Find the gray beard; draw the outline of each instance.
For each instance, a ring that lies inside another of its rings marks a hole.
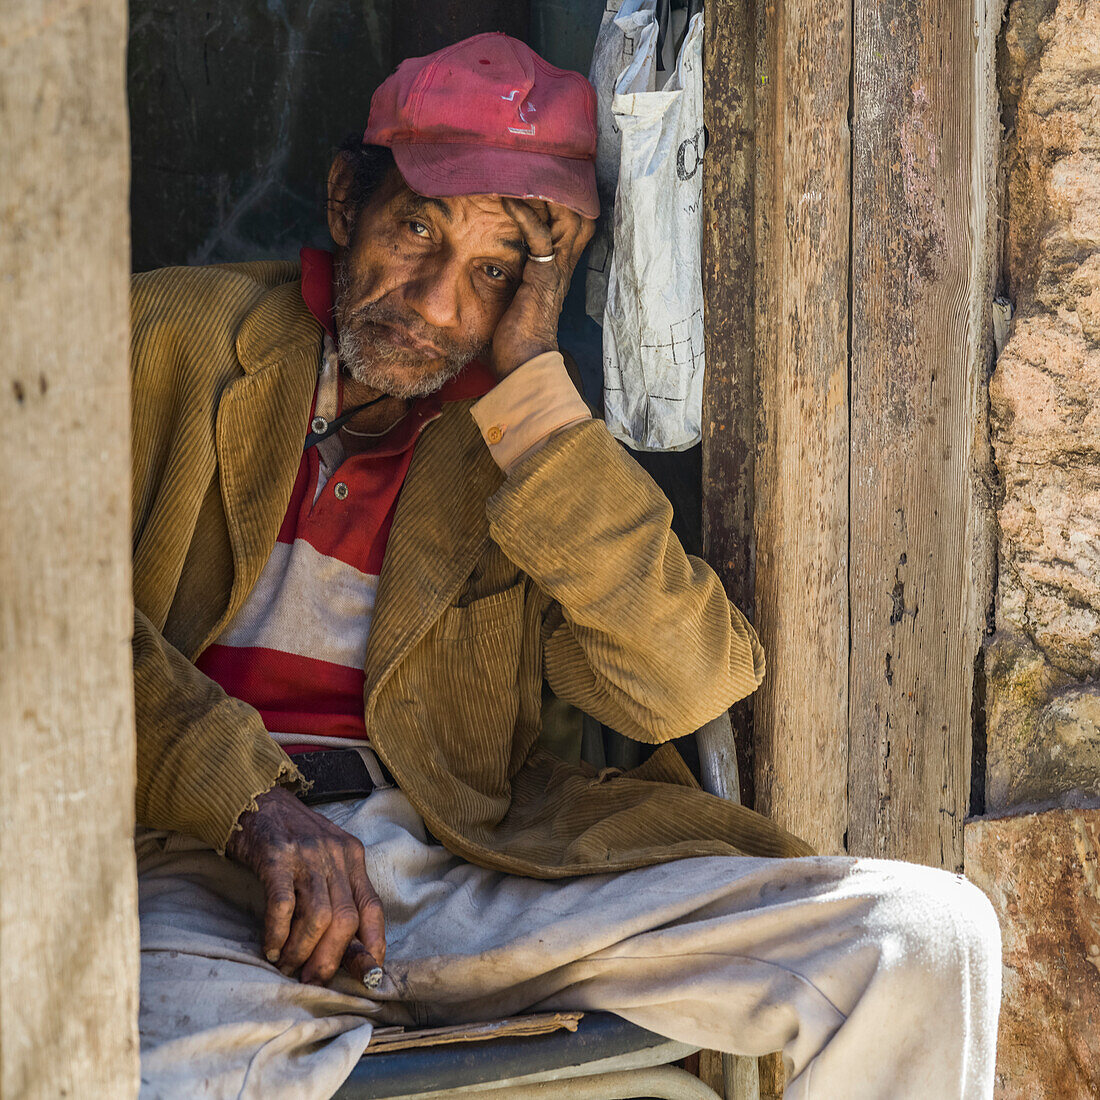
[[[344,325],[340,327],[337,344],[340,365],[354,381],[389,395],[407,399],[422,396],[436,391],[460,372],[472,356],[462,355],[455,360],[448,356],[436,370],[409,377],[396,369],[407,364],[411,366],[422,361],[412,352],[397,347],[385,340],[372,339],[361,330]]]
[[[354,381],[383,393],[406,399],[418,397],[437,391],[483,351],[485,346],[450,340],[429,329],[420,318],[379,302],[372,302],[353,311],[343,310],[342,304],[347,298],[347,270],[340,264],[335,279],[335,314],[338,333],[337,346],[340,365]],[[376,326],[392,325],[444,350],[443,364],[431,372],[411,373],[410,369],[426,362],[417,352],[396,346],[378,334]]]

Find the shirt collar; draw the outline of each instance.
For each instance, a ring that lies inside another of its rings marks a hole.
[[[332,337],[336,338],[333,295],[334,258],[331,251],[304,246],[300,251],[301,267],[301,292],[303,300],[310,312]],[[428,406],[437,414],[443,403],[481,397],[495,386],[496,380],[487,367],[478,360],[473,360],[456,376],[435,393],[414,402],[414,409],[423,404]],[[409,416],[422,427],[427,420]]]

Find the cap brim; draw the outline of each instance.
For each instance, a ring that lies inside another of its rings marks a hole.
[[[428,197],[450,197],[468,194],[487,194],[546,201],[562,205],[590,219],[599,215],[594,162],[539,153],[483,145],[418,143],[391,145],[395,162],[405,180],[414,191]]]

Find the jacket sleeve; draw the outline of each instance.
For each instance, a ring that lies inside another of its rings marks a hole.
[[[140,610],[135,610],[133,650],[137,737],[137,772],[136,809],[138,822],[146,826],[189,833],[222,853],[241,813],[255,806],[255,797],[279,783],[301,780],[291,760],[267,733],[259,713],[245,703],[229,696],[171,645]]]
[[[508,478],[487,504],[491,536],[550,599],[543,625],[544,673],[554,693],[627,736],[652,744],[690,733],[757,688],[764,675],[764,652],[750,624],[728,600],[717,576],[702,560],[686,555],[671,529],[672,506],[645,472],[625,454],[600,421],[585,420],[566,427],[508,469]]]

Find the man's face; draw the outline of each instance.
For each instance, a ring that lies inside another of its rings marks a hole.
[[[435,391],[485,350],[521,279],[526,250],[519,228],[496,197],[478,195],[441,199],[423,198],[410,190],[395,169],[387,181],[360,211],[346,247],[337,252],[335,311],[341,364],[356,381],[394,396],[411,397]]]

